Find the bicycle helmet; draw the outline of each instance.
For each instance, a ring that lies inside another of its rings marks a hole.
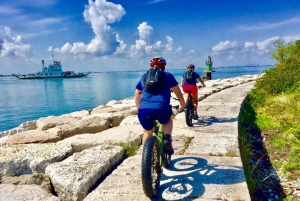
[[[193,64],[189,64],[187,67],[188,70],[190,68],[195,69],[195,66]]]
[[[164,58],[160,57],[153,57],[150,62],[150,67],[158,66],[160,69],[164,71],[165,70],[166,62]]]

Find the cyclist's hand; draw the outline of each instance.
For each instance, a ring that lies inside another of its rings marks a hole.
[[[187,106],[178,108],[178,111],[177,109],[178,113],[179,113],[183,112],[186,107]]]
[[[177,112],[180,113],[184,111],[184,109],[180,108],[182,109],[178,109]]]

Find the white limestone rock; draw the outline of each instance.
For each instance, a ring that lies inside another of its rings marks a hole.
[[[63,161],[56,163],[50,164],[46,169],[46,173],[50,178],[57,194],[61,200],[70,200],[79,201],[84,199],[87,195],[90,189],[98,180],[102,178],[116,166],[123,158],[124,150],[120,146],[106,145],[100,145],[74,154],[70,157]]]
[[[66,117],[68,116],[78,119],[78,120],[83,118],[84,117],[88,116],[90,115],[88,111],[89,110],[80,110],[82,111],[77,111],[67,114],[62,115],[62,116],[66,116]]]
[[[76,122],[81,118],[75,118],[70,116],[64,115],[60,115],[62,116],[50,116],[41,118],[37,120],[37,128],[39,128],[41,130],[47,130],[54,127],[67,124],[71,124],[72,122]]]
[[[13,201],[17,200],[24,201],[60,201],[60,199],[52,194],[47,192],[47,191],[40,186],[36,185],[21,185],[5,184],[1,184],[0,187],[0,200],[5,201]]]
[[[72,147],[67,144],[61,144],[49,143],[47,144],[28,144],[0,147],[0,178],[4,176],[16,176],[25,174],[38,173],[44,173],[47,166],[52,163],[61,161],[69,156],[73,154]]]
[[[106,105],[107,106],[111,106],[116,104],[120,104],[121,102],[122,101],[113,100],[109,101]]]
[[[108,129],[111,123],[117,122],[118,118],[122,118],[114,114],[112,117],[115,117],[111,119],[113,120],[102,118],[96,114],[95,115],[91,115],[83,118],[76,123],[76,130],[80,132],[76,132],[76,134],[89,133],[95,133],[100,132],[104,130]],[[73,136],[72,134],[71,136]]]
[[[2,177],[1,182],[1,184],[6,184],[23,185],[38,185],[45,189],[47,192],[52,193],[53,193],[50,179],[48,176],[42,173],[35,173],[33,174],[27,174],[19,176],[13,177]]]
[[[82,121],[89,122],[93,121],[97,121],[97,119],[102,120],[108,120],[111,125],[111,127],[115,127],[119,125],[120,125],[121,121],[125,118],[125,115],[117,113],[96,113],[89,116],[82,118],[81,122]],[[99,130],[98,132],[100,132]]]
[[[29,130],[33,130],[37,128],[36,120],[32,121],[28,121],[23,123],[19,126],[17,127],[6,131],[0,132],[0,138],[4,137],[5,136],[13,135],[20,132]]]
[[[126,104],[116,104],[111,106],[114,108],[120,110],[126,110],[132,108],[130,107],[135,107],[135,104],[130,104],[132,105]]]
[[[78,135],[68,138],[65,139],[59,142],[58,143],[58,144],[65,143],[71,144],[72,147],[74,152],[79,152],[92,147],[100,145],[118,145],[121,143],[128,144],[134,146],[139,146],[141,143],[141,137],[143,133],[143,128],[139,125],[123,125],[125,126],[120,126],[109,129],[95,134],[84,134]]]
[[[109,128],[111,123],[107,120],[104,120],[96,116],[93,117],[89,116],[89,118],[84,118],[77,122],[70,122],[69,124],[65,124],[61,125],[45,130],[35,129],[37,130],[24,131],[8,137],[8,138],[3,140],[2,144],[7,145],[23,144],[34,143],[42,143],[57,142],[64,139],[78,134],[89,133],[95,133],[100,132]],[[120,120],[117,122],[119,123],[122,121]]]
[[[133,115],[137,115],[138,114],[138,110],[137,107],[131,107],[130,109],[124,110],[117,112],[119,114],[123,114],[124,115],[124,119],[129,116]]]
[[[120,125],[120,126],[129,125],[140,125],[140,123],[138,119],[138,116],[136,115],[132,115],[130,116],[129,116],[122,121]]]
[[[135,101],[134,98],[128,98],[123,100],[122,99],[122,104],[133,105],[135,105]]]

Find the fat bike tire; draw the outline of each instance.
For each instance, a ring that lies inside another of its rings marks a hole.
[[[192,127],[193,113],[193,106],[191,101],[189,100],[188,99],[186,106],[187,104],[185,115],[186,122],[187,126]]]
[[[150,198],[154,197],[158,194],[160,183],[160,179],[162,172],[161,165],[160,167],[159,148],[159,144],[157,138],[154,136],[149,136],[146,141],[144,145],[142,157],[141,171],[142,181],[143,190],[145,195]]]

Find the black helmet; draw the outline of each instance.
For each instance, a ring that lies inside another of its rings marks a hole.
[[[187,66],[187,70],[188,69],[190,68],[195,69],[195,66],[192,64],[191,64]]]

